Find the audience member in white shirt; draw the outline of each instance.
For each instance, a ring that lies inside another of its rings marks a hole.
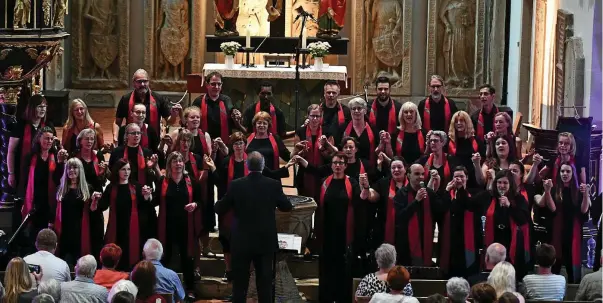
[[[523,280],[526,291],[525,290],[526,299],[530,300],[559,301],[563,301],[566,288],[566,282],[565,277],[551,273],[551,267],[556,263],[556,252],[554,246],[547,244],[541,244],[536,251],[536,274],[526,275]]]
[[[30,265],[38,265],[41,267],[43,274],[42,281],[54,279],[60,282],[66,282],[71,281],[70,271],[69,267],[65,261],[59,258],[54,255],[57,245],[57,235],[53,230],[46,228],[48,229],[42,229],[37,235],[35,244],[38,251],[36,253],[23,257],[25,262]]]

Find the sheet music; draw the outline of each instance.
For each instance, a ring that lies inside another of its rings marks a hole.
[[[299,252],[297,253],[301,253],[301,249],[302,239],[301,237],[294,234],[277,233],[279,248],[281,250],[293,250]]]

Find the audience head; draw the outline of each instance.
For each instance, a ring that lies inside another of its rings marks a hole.
[[[411,129],[416,130],[420,130],[422,127],[422,121],[420,116],[418,112],[418,108],[416,104],[412,102],[405,102],[401,107],[401,109],[399,113],[398,118],[400,125],[400,130],[402,131]]]
[[[330,80],[326,81],[323,88],[324,92],[324,97],[326,104],[331,106],[335,104],[340,93],[340,86],[338,82],[334,80]]]
[[[375,252],[375,257],[378,267],[383,270],[388,270],[395,266],[396,262],[396,250],[394,246],[390,244],[384,243],[379,246]]]
[[[133,270],[131,274],[131,280],[136,286],[138,290],[137,298],[142,299],[146,299],[155,293],[156,277],[156,269],[153,263],[149,261],[143,260],[138,263]]]
[[[408,271],[402,266],[395,266],[390,269],[387,276],[387,281],[390,288],[392,292],[401,293],[406,286],[410,281],[410,275]]]
[[[264,168],[265,164],[265,162],[264,158],[262,154],[256,151],[249,153],[248,155],[246,163],[249,171],[252,172],[262,172]]]
[[[351,111],[352,119],[359,120],[364,119],[365,116],[367,112],[367,103],[363,98],[359,97],[355,97],[349,101],[348,106],[349,107]]]
[[[426,303],[447,303],[447,298],[442,295],[438,293],[436,293],[426,297],[425,302]]]
[[[144,123],[147,114],[146,110],[146,106],[142,103],[135,103],[130,114],[133,120],[131,121],[134,123],[140,124]]]
[[[492,269],[497,264],[501,262],[506,260],[506,249],[502,244],[498,243],[492,243],[487,249],[485,258],[486,266],[487,269]]]
[[[15,257],[8,263],[5,274],[4,281],[5,293],[3,302],[17,302],[18,296],[22,293],[28,291],[32,288],[32,279],[29,272],[28,266],[24,260],[19,257]]]
[[[145,259],[145,260],[154,261],[160,261],[163,255],[163,247],[160,241],[156,239],[152,238],[147,240],[143,248],[143,252]]]
[[[131,302],[129,301],[124,301],[128,296],[124,294],[129,294],[133,301],[138,293],[138,289],[134,283],[128,280],[123,280],[123,279],[116,282],[112,287],[108,294],[108,301],[112,303],[113,302]]]
[[[471,295],[474,303],[494,303],[497,299],[496,290],[488,283],[483,282],[475,285],[471,288]]]
[[[57,244],[58,239],[56,233],[52,229],[46,228],[39,231],[36,238],[35,246],[38,251],[47,251],[53,254],[56,250]]]
[[[84,128],[86,129],[81,130],[77,137],[76,138],[76,149],[80,150],[84,148],[87,150],[92,150],[96,141],[96,133],[94,129],[88,128]]]
[[[120,183],[120,181],[128,181],[131,174],[131,168],[129,163],[128,160],[124,159],[125,158],[120,158],[115,162],[111,168],[111,173],[109,179],[110,183],[114,184],[116,185]]]
[[[93,279],[96,271],[97,265],[97,263],[95,259],[92,255],[86,255],[80,258],[79,258],[76,264],[75,268],[75,272],[76,276],[83,277],[91,279]]]
[[[495,266],[489,276],[487,282],[496,290],[497,296],[501,295],[505,292],[514,292],[516,289],[516,278],[515,280],[516,273],[513,265],[506,261],[502,261]]]
[[[33,298],[32,303],[54,303],[56,302],[52,296],[47,294],[38,294],[37,296]]]
[[[498,299],[497,303],[520,303],[520,301],[518,297],[512,292],[504,292]]]
[[[106,245],[101,249],[100,256],[100,261],[102,266],[109,269],[114,269],[118,264],[122,255],[122,250],[117,244],[111,243]]]
[[[556,252],[554,246],[544,243],[538,246],[536,250],[536,256],[535,260],[537,265],[542,268],[550,268],[555,264],[556,260]]]
[[[143,69],[139,69],[134,72],[132,79],[132,83],[134,87],[134,89],[138,95],[142,95],[148,93],[149,91],[149,76],[147,71]]]
[[[47,110],[47,101],[43,95],[39,94],[35,94],[29,98],[26,108],[23,114],[24,120],[31,122],[38,119],[41,119],[41,121],[44,121],[46,116]]]
[[[451,277],[446,284],[446,289],[448,297],[450,302],[459,303],[465,303],[470,294],[470,286],[467,280],[463,278],[457,277]]]
[[[558,134],[558,141],[557,150],[558,154],[563,155],[575,156],[576,150],[576,143],[575,138],[572,133],[568,132],[562,132]]]
[[[253,118],[252,120],[252,124],[257,134],[265,134],[269,132],[272,126],[272,119],[270,114],[264,111],[259,111],[261,112],[256,113]]]
[[[111,301],[108,302],[113,303],[135,303],[136,301],[136,299],[134,295],[126,291],[120,291],[113,296]]]
[[[56,302],[60,302],[61,293],[61,289],[60,282],[55,279],[50,279],[46,280],[43,280],[38,286],[38,293],[41,294],[47,294],[53,297],[54,301]]]

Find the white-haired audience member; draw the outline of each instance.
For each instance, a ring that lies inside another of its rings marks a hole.
[[[108,292],[106,288],[94,283],[93,279],[97,268],[97,263],[95,259],[92,255],[86,255],[77,260],[75,271],[76,276],[74,280],[69,282],[65,282],[61,284],[61,301],[64,302],[92,303],[104,303],[108,302],[107,298]]]
[[[516,291],[516,272],[512,264],[506,261],[502,261],[497,264],[492,270],[488,277],[487,281],[496,291],[497,296],[499,299],[501,295],[506,292],[510,292],[516,295],[520,302],[525,302],[524,297]]]
[[[118,280],[112,287],[108,294],[108,301],[113,303],[113,299],[115,295],[121,292],[126,292],[132,294],[134,299],[136,297],[138,293],[138,289],[134,283],[128,280]]]
[[[575,301],[594,301],[596,300],[601,301],[603,296],[602,292],[603,286],[602,288],[603,282],[602,280],[603,276],[603,266],[598,271],[585,275],[582,279],[576,294]],[[603,265],[603,257],[601,257],[601,262]],[[603,256],[603,249],[600,254]]]
[[[136,303],[137,301],[135,297],[130,293],[126,291],[120,291],[115,294],[110,302],[111,303]]]
[[[71,281],[70,271],[69,267],[65,261],[55,256],[55,251],[57,247],[57,234],[52,230],[48,228],[40,230],[37,235],[35,244],[37,252],[24,257],[25,262],[28,264],[40,265],[43,273],[42,280],[43,281],[51,279],[55,279],[60,282],[64,282]]]
[[[450,303],[465,303],[470,294],[470,286],[467,280],[463,278],[457,277],[451,277],[446,284],[446,290]]]
[[[185,296],[184,288],[181,281],[178,276],[174,271],[164,267],[160,261],[163,254],[163,247],[160,241],[152,238],[147,240],[143,248],[143,253],[146,260],[150,261],[155,265],[157,278],[156,293],[169,293],[174,294],[174,302],[183,300]]]
[[[397,254],[395,247],[393,245],[385,243],[380,246],[375,252],[375,258],[379,269],[377,272],[368,274],[362,279],[357,288],[355,296],[357,300],[369,299],[373,294],[383,292],[388,292],[389,288],[387,282],[388,273],[395,266]],[[413,296],[412,286],[411,286],[410,281],[403,290],[403,294],[407,296]]]
[[[46,294],[51,295],[55,302],[59,302],[61,297],[61,287],[60,282],[55,279],[49,279],[47,280],[43,280],[38,286],[38,294]]]
[[[54,303],[59,301],[55,301],[53,297],[51,295],[45,294],[38,294],[37,296],[33,298],[32,303]]]
[[[562,301],[565,295],[566,285],[565,277],[560,275],[552,274],[551,269],[556,261],[556,252],[554,246],[547,244],[542,244],[537,247],[536,254],[536,274],[526,275],[523,279],[525,290],[526,299],[530,300],[547,301]]]
[[[500,262],[505,261],[507,252],[505,247],[499,243],[492,243],[487,249],[485,259],[485,269],[483,272],[470,276],[467,280],[470,284],[472,286],[479,283],[487,281],[489,275],[493,268]]]
[[[389,272],[387,278],[387,282],[390,288],[390,293],[377,293],[372,296],[370,303],[383,303],[387,302],[410,303],[417,303],[419,302],[416,298],[411,296],[407,296],[403,294],[403,290],[410,281],[410,275],[408,271],[402,266],[394,266]]]

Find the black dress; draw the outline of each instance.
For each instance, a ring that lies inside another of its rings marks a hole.
[[[372,167],[376,165],[376,157],[375,150],[379,145],[380,140],[379,133],[376,129],[370,126],[367,121],[365,125],[367,126],[359,136],[352,126],[348,135],[344,134],[349,124],[353,124],[353,121],[351,121],[338,128],[340,129],[338,131],[334,136],[334,143],[341,147],[342,141],[344,137],[349,136],[357,139],[359,143],[356,147],[358,150],[356,156],[357,158],[361,158],[369,161]],[[373,145],[370,144],[368,129],[370,129],[372,133],[373,141]],[[373,161],[371,164],[371,159]]]
[[[246,153],[248,154],[254,151],[256,151],[263,155],[265,162],[265,166],[272,170],[279,169],[278,164],[275,163],[274,158],[274,151],[271,143],[269,138],[257,139],[259,138],[254,138],[247,146]],[[291,157],[290,152],[286,147],[280,137],[273,135],[275,140],[280,158],[286,161],[289,161]]]
[[[482,142],[473,137],[468,139],[466,138],[456,138],[455,142],[449,142],[445,147],[448,154],[452,156],[456,159],[456,164],[463,166],[467,169],[468,173],[468,177],[467,184],[468,188],[478,188],[477,181],[475,175],[475,169],[473,164],[472,157],[474,153],[479,153],[482,149]],[[452,166],[451,169],[455,169]]]
[[[399,140],[400,130],[397,130],[395,133],[391,134],[391,143],[394,155],[403,157],[406,163],[413,163],[419,159],[424,153],[427,145],[426,134],[421,130],[414,132],[405,132],[404,135],[403,140]],[[422,140],[420,143],[419,136],[419,131],[422,136]],[[400,141],[402,141],[402,145],[400,149]]]
[[[312,197],[316,200],[318,198],[320,182],[321,178],[307,172],[306,168],[302,166],[298,166],[297,176],[295,176],[296,186],[300,195]],[[296,135],[300,141],[308,140],[310,142],[313,149],[317,144],[318,135],[312,135],[311,138],[307,138],[307,126],[301,127],[296,130]],[[320,152],[317,153],[321,154],[317,163],[320,165],[324,163],[327,163],[329,159]],[[306,154],[302,154],[307,161],[308,159],[307,153],[313,152],[311,151],[307,151]],[[328,133],[321,129],[323,135],[329,137]],[[308,185],[306,183],[308,181],[313,183]]]
[[[139,177],[139,172],[138,174],[139,166],[137,161],[138,157],[139,147],[117,146],[111,154],[109,161],[109,169],[116,163],[119,158],[124,158],[124,150],[127,148],[128,157],[127,158],[130,165],[131,171],[130,178],[130,182],[138,183]],[[146,148],[142,148],[143,154],[144,159],[145,157],[145,167],[141,169],[146,169],[146,159],[152,156],[152,152]],[[152,185],[152,180],[149,174],[145,172],[146,180],[145,184],[141,185]]]
[[[371,242],[369,250],[373,251],[377,249],[381,244],[386,242],[385,236],[388,205],[388,202],[390,193],[391,177],[384,177],[379,180],[371,187],[379,194],[380,198],[376,203],[372,203],[367,206],[369,208],[374,207],[375,216],[372,218],[372,222],[366,223],[370,226],[373,226],[370,238],[371,238]],[[394,190],[394,195],[400,188],[396,187]],[[395,240],[394,243],[389,243],[395,245]]]
[[[442,194],[445,192],[446,185],[452,180],[453,172],[454,168],[457,166],[457,162],[456,158],[448,154],[444,154],[446,158],[446,162],[439,167],[432,166],[428,167],[428,162],[431,154],[429,154],[419,158],[415,163],[421,164],[425,168],[427,175],[424,181],[427,185],[431,178],[431,174],[427,170],[436,169],[440,177],[440,187],[436,190]]]

